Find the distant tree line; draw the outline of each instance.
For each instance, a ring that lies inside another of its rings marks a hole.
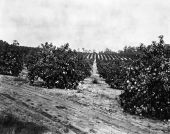
[[[126,46],[122,49],[124,50],[120,50],[117,52],[110,50],[112,49],[107,48],[103,51],[98,52],[101,53],[103,53],[116,55],[122,57],[128,57],[134,59],[135,57],[135,59],[139,58],[140,54],[141,54],[141,50],[139,46],[141,46],[141,45],[145,47],[148,47],[146,46],[142,43],[140,45],[136,46]],[[164,52],[167,58],[170,58],[170,44],[165,44],[165,41],[164,44],[165,48],[164,46],[165,51]],[[151,43],[153,44],[156,42],[154,41]]]

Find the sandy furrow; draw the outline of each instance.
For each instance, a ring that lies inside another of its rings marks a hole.
[[[35,102],[38,104],[36,104],[34,103],[34,107],[32,104],[30,107],[35,109],[41,105],[41,109],[50,109],[51,112],[55,114],[51,115],[51,116],[58,115],[69,115],[70,119],[69,120],[74,123],[73,121],[75,117],[79,117],[79,118],[83,117],[84,119],[81,120],[87,119],[87,116],[97,120],[101,120],[103,122],[113,126],[117,126],[118,129],[125,129],[134,133],[135,133],[135,129],[132,129],[132,127],[126,125],[126,129],[124,126],[125,126],[124,123],[126,123],[122,120],[114,117],[110,117],[108,113],[107,115],[107,112],[100,109],[96,107],[91,108],[87,107],[83,108],[79,106],[82,104],[78,101],[79,103],[76,105],[68,101],[61,99],[62,98],[52,96],[48,97],[49,96],[44,96],[39,93],[27,90],[23,87],[21,87],[22,89],[18,88],[20,87],[14,88],[13,86],[13,91],[7,93],[14,97],[17,98],[18,101],[22,102],[21,104],[26,104],[27,106],[31,105],[27,102],[23,102],[26,101],[28,98],[32,98],[32,103]],[[62,110],[58,108],[57,110],[55,106],[53,106],[54,104],[56,105],[57,103],[58,107],[64,106],[62,107],[68,108],[66,109],[62,109]],[[50,104],[50,108],[48,105],[44,105],[46,104]],[[7,88],[4,90],[7,92]],[[64,104],[64,101],[66,101],[66,104]],[[28,94],[30,96],[27,98]],[[43,104],[39,102],[43,102],[44,104]],[[78,108],[82,110],[75,109]],[[86,116],[87,112],[88,110],[88,116],[87,114]],[[66,111],[70,110],[69,111],[69,112]],[[85,121],[88,122],[88,120]],[[18,93],[16,92],[19,91]],[[37,100],[36,98],[37,96]],[[45,101],[44,99],[45,97]],[[74,100],[73,102],[75,102]],[[25,90],[22,90],[23,89]],[[67,117],[68,119],[68,116]]]
[[[0,95],[2,99],[3,96],[3,105],[5,105],[5,101],[6,101],[9,108],[9,103],[13,104],[12,105],[12,109],[21,109],[25,111],[30,114],[31,113],[38,114],[36,115],[40,118],[41,116],[43,123],[44,121],[44,125],[51,126],[49,127],[55,129],[55,133],[57,133],[61,134],[65,132],[66,132],[70,134],[74,133],[77,134],[84,134],[86,133],[82,131],[77,128],[71,124],[66,120],[64,120],[61,118],[62,114],[61,111],[59,116],[58,118],[57,114],[54,115],[42,110],[41,108],[35,107],[27,104],[22,101],[21,101],[18,99],[14,98],[8,94],[5,94],[1,93]],[[23,116],[27,116],[27,113],[26,115],[24,114]]]

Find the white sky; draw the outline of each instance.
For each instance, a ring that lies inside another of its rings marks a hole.
[[[0,0],[0,39],[4,40],[10,43],[14,40],[18,40],[21,45],[33,46],[37,46],[47,41],[52,43],[57,46],[59,46],[65,43],[70,43],[71,48],[80,48],[102,50],[107,47],[115,51],[122,49],[126,45],[138,45],[142,42],[146,44],[150,44],[152,40],[157,40],[157,37],[162,34],[165,36],[165,42],[170,44],[170,0]]]

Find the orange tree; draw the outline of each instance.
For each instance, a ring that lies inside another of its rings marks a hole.
[[[90,75],[90,66],[89,62],[84,59],[83,60],[83,56],[79,55],[79,53],[70,49],[68,44],[63,45],[59,48],[54,47],[52,44],[46,43],[42,44],[38,51],[36,53],[34,52],[30,54],[27,58],[27,67],[29,72],[28,75],[31,84],[33,84],[36,79],[40,78],[45,82],[45,86],[49,88],[57,87],[58,88],[76,88],[79,82],[80,81],[84,79],[86,77]]]
[[[168,61],[168,57],[167,59],[165,53],[165,48],[163,38],[163,36],[160,36],[160,42],[158,43],[154,42],[150,45],[146,47],[142,44],[139,48],[140,52],[140,56],[141,57],[136,60],[128,67],[127,72],[126,82],[124,85],[124,93],[120,95],[120,99],[121,103],[122,106],[125,111],[130,113],[135,114],[151,117],[154,117],[160,119],[169,119],[170,117],[170,94],[169,83],[170,69]]]

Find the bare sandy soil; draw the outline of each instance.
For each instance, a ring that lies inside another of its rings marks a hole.
[[[36,123],[40,125],[43,125],[49,128],[48,134],[113,134],[160,134],[164,133],[166,134],[170,133],[170,122],[163,122],[155,120],[148,119],[124,113],[119,105],[118,100],[118,96],[122,91],[120,90],[112,89],[105,83],[104,79],[100,78],[97,71],[96,62],[94,62],[92,73],[91,77],[87,78],[82,82],[80,84],[77,90],[52,89],[48,89],[30,86],[25,83],[12,80],[15,78],[8,76],[0,76],[0,109],[1,111],[5,110],[15,115],[21,119],[27,121]],[[97,79],[97,84],[93,83],[93,79]]]

